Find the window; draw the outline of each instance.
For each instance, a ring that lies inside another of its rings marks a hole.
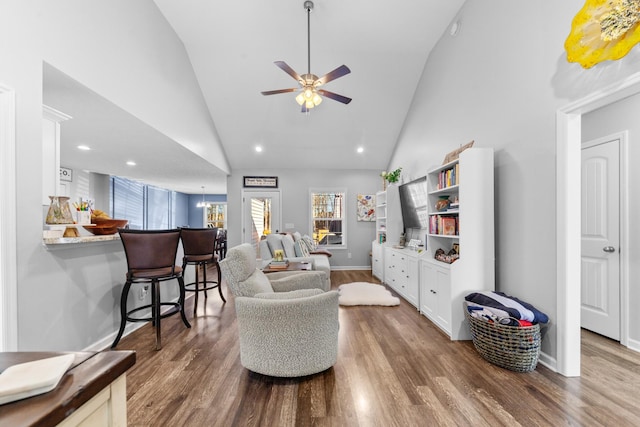
[[[325,191],[312,190],[310,194],[311,196],[311,214],[312,222],[311,226],[313,238],[317,245],[330,247],[343,246],[346,244],[346,224],[345,220],[346,216],[345,207],[346,192],[344,190],[338,191],[333,190]]]
[[[112,217],[129,220],[128,228],[137,229],[164,229],[171,228],[174,222],[173,213],[175,209],[175,192],[155,187],[138,182],[118,177],[111,177],[112,193],[111,201]]]

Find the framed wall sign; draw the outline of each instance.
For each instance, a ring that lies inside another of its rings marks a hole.
[[[278,188],[278,177],[272,177],[250,176],[244,176],[243,185],[244,188]]]

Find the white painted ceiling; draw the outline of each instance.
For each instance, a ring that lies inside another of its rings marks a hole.
[[[347,105],[325,98],[323,103],[306,114],[301,113],[293,93],[263,96],[260,91],[298,87],[297,82],[272,63],[277,60],[284,61],[301,75],[307,72],[307,18],[303,0],[271,1],[197,1],[153,0],[185,46],[232,169],[283,168],[385,169],[410,107],[413,96],[429,53],[441,35],[445,33],[464,0],[399,0],[392,2],[353,0],[316,0],[311,15],[311,73],[321,76],[343,64],[351,68],[351,73],[326,84],[325,89],[352,98],[352,102]],[[96,103],[94,114],[100,114],[103,122],[107,114],[115,114],[124,125],[121,129],[105,126],[99,130],[101,140],[109,141],[111,148],[90,153],[100,157],[94,162],[89,161],[86,152],[82,160],[83,168],[104,173],[120,174],[186,193],[200,193],[203,181],[225,181],[218,170],[170,139],[147,127],[123,111],[104,100]],[[131,169],[121,169],[127,153],[136,154],[137,148],[126,142],[136,140],[129,132],[138,132],[161,148],[145,154],[156,156],[159,165],[173,157],[172,167],[132,174]],[[48,86],[45,68],[45,102],[56,108],[59,96],[46,92],[62,80],[68,86],[73,85],[50,69]],[[81,121],[76,119],[75,139],[80,139],[83,132],[96,137],[95,119],[93,126],[82,126]],[[62,151],[63,166],[73,167],[78,152],[69,151]],[[73,116],[76,109],[68,105],[62,110]],[[113,148],[116,139],[124,142],[124,149]],[[260,154],[253,150],[258,144],[264,149]],[[359,146],[364,148],[362,155],[355,152]],[[82,105],[86,111],[89,100],[85,99]],[[218,192],[207,186],[207,193]],[[112,156],[108,154],[110,150],[120,152]]]

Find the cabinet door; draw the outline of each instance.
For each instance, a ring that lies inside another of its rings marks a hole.
[[[376,277],[381,281],[384,282],[384,278],[383,271],[384,273],[383,262],[383,247],[374,241],[372,244],[372,275]]]
[[[423,315],[435,321],[436,316],[435,311],[437,304],[437,279],[435,267],[427,262],[421,262],[420,283],[420,310]]]
[[[408,257],[406,264],[407,268],[406,281],[404,288],[405,294],[405,298],[412,304],[419,309],[419,263],[417,258]]]
[[[436,323],[450,335],[451,335],[451,306],[450,273],[448,269],[439,268],[435,267],[436,285],[436,300]],[[459,310],[463,310],[461,306]]]

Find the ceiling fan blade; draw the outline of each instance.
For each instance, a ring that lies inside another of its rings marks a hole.
[[[352,99],[338,94],[321,89],[319,89],[316,91],[322,95],[334,100],[345,104],[349,104],[350,103]]]
[[[350,73],[351,72],[349,68],[345,65],[341,65],[341,66],[330,72],[325,75],[317,80],[319,82],[322,84],[326,84],[328,82],[336,79]]]
[[[293,70],[290,66],[283,61],[275,61],[274,64],[280,68],[295,79],[295,80],[299,82],[304,83],[303,80],[297,72]]]
[[[261,92],[263,96],[264,95],[266,96],[268,95],[272,95],[276,94],[293,92],[298,90],[300,88],[291,88],[287,89],[283,89],[277,90],[265,91]]]

